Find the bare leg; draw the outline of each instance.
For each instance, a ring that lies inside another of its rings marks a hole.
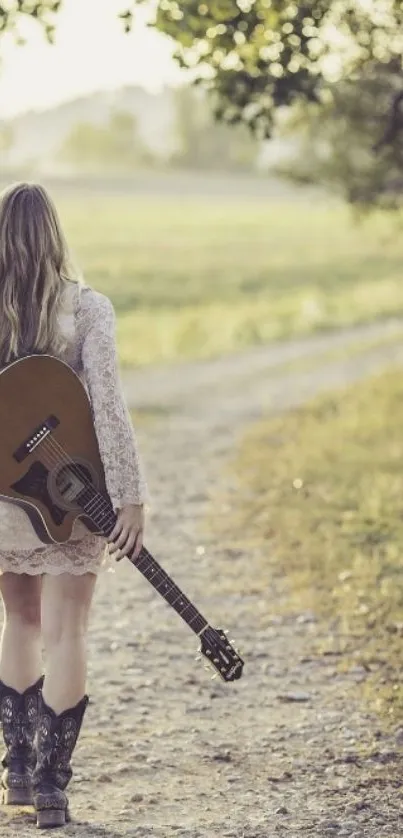
[[[41,635],[41,597],[42,577],[7,572],[0,575],[0,590],[3,602],[4,618],[0,649],[0,679],[8,686],[12,687],[19,692],[23,692],[37,681],[42,674]]]
[[[42,633],[45,650],[45,679],[43,691],[44,702],[58,714],[74,706],[82,699],[86,689],[87,660],[86,649],[86,639],[89,613],[96,581],[96,575],[89,573],[78,576],[66,573],[57,576],[45,575],[43,584],[42,605]]]

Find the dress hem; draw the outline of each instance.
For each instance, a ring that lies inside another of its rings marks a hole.
[[[9,568],[0,566],[0,576],[5,573],[12,573],[18,575],[22,575],[37,576],[47,574],[54,576],[57,576],[66,573],[76,576],[84,575],[88,573],[92,573],[97,576],[102,572],[109,569],[104,566],[81,568],[63,567],[57,567],[51,566],[42,568],[22,567],[11,567]]]

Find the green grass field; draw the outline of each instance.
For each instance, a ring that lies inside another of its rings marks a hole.
[[[119,354],[124,365],[171,361],[176,359],[209,357],[280,338],[403,313],[403,235],[385,218],[373,218],[362,227],[353,226],[348,210],[334,205],[248,200],[164,199],[125,196],[112,197],[85,196],[56,199],[73,253],[89,284],[112,297],[118,314]]]
[[[262,593],[275,583],[281,593],[275,602],[268,601],[262,620],[279,607],[298,613],[308,608],[334,627],[327,649],[318,648],[318,654],[337,653],[344,666],[359,665],[366,671],[365,692],[371,705],[394,723],[403,719],[402,639],[403,633],[403,377],[399,368],[333,395],[317,398],[311,404],[282,416],[265,420],[249,430],[231,467],[232,485],[237,474],[237,489],[228,497],[214,498],[211,526],[235,555],[248,556],[248,563],[234,561],[232,577],[228,567],[228,585],[246,595],[252,591]]]

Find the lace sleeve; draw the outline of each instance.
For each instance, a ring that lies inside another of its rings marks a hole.
[[[81,303],[79,307],[78,319],[81,335],[81,356],[82,368],[92,407],[93,419],[104,469],[107,490],[115,510],[129,503],[137,504],[145,502],[149,499],[135,434],[122,389],[118,365],[115,334],[115,312],[109,299],[100,293],[84,288],[81,293]]]

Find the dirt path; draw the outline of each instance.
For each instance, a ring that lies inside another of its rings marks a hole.
[[[234,557],[203,530],[211,485],[221,485],[222,469],[244,424],[268,410],[283,410],[321,390],[355,380],[396,360],[403,361],[403,345],[374,350],[346,362],[336,361],[320,364],[310,371],[278,374],[275,367],[284,361],[346,345],[345,333],[248,353],[237,359],[132,373],[124,379],[129,402],[139,410],[155,412],[157,420],[138,429],[154,502],[145,543],[213,624],[230,629],[246,661],[242,681],[228,686],[214,679],[194,659],[198,643],[186,626],[127,562],[104,574],[98,586],[90,633],[90,705],[75,760],[75,779],[70,788],[75,821],[60,834],[77,838],[174,838],[247,838],[348,836],[352,838],[397,838],[401,833],[401,758],[398,743],[385,737],[357,699],[356,683],[366,675],[359,667],[340,675],[335,655],[317,654],[335,628],[321,629],[312,613],[278,617],[279,598],[287,595],[273,586],[247,597],[227,590],[227,574],[234,571]],[[32,834],[33,815],[23,811],[0,815],[0,835],[25,837]],[[348,337],[375,337],[380,326],[353,331]]]

